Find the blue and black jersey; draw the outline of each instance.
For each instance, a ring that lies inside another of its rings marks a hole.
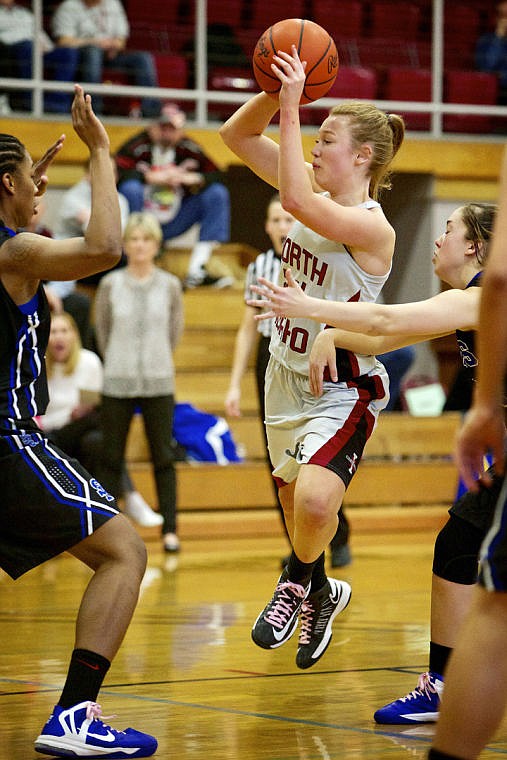
[[[45,356],[50,332],[50,311],[42,283],[33,298],[27,303],[20,306],[16,305],[0,280],[0,436],[24,430],[37,429],[32,417],[44,414],[48,401],[48,393],[45,362]],[[15,234],[0,222],[0,245]]]
[[[476,368],[478,363],[478,359],[475,346],[475,330],[456,330],[456,339],[460,354],[462,364],[450,389],[444,407],[444,411],[466,411],[471,407]],[[477,273],[473,279],[468,283],[467,288],[474,287],[481,287],[482,271]]]

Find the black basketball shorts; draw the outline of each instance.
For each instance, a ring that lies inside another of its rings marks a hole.
[[[118,513],[115,499],[87,471],[77,460],[69,457],[37,431],[0,437],[0,565],[12,578],[16,578],[31,569],[77,544]]]

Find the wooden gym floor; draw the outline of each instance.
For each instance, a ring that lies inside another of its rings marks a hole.
[[[295,667],[296,637],[275,652],[258,649],[250,640],[250,626],[272,591],[286,547],[283,538],[185,540],[179,557],[163,555],[158,541],[148,540],[149,566],[133,623],[103,687],[99,700],[105,713],[119,716],[110,722],[119,729],[130,725],[158,736],[157,758],[187,760],[306,760],[425,757],[433,727],[377,727],[372,718],[375,708],[415,687],[419,673],[427,668],[431,558],[435,530],[389,534],[358,532],[352,536],[353,564],[334,574],[351,582],[354,592],[348,609],[335,620],[333,641],[321,661],[308,672]],[[16,583],[1,574],[0,637],[0,759],[5,760],[34,760],[33,741],[58,698],[72,645],[74,615],[89,573],[73,559],[65,555],[32,572]],[[483,757],[507,756],[507,721]]]

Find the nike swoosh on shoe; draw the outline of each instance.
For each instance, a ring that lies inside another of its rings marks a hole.
[[[114,734],[109,731],[104,735],[98,735],[94,734],[89,731],[87,735],[87,736],[100,741],[111,742],[115,741],[115,738]]]
[[[291,625],[295,626],[294,627],[294,631],[297,626],[298,620],[297,615],[295,620],[289,620],[287,624],[279,631],[273,629],[273,635],[276,640],[280,641],[287,636]],[[293,630],[290,635],[294,632]]]

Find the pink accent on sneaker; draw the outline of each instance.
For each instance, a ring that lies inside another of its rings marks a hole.
[[[99,719],[103,722],[104,721],[113,719],[118,716],[114,714],[109,716],[103,716],[102,713],[101,707],[99,704],[89,701],[86,710],[86,718],[90,720]]]
[[[294,603],[291,604],[291,598],[286,592],[289,588],[293,595],[299,597],[304,600],[308,591],[301,585],[289,581],[285,581],[277,585],[276,593],[280,595],[275,604],[272,606],[264,617],[265,621],[277,628],[281,629],[293,613]]]

